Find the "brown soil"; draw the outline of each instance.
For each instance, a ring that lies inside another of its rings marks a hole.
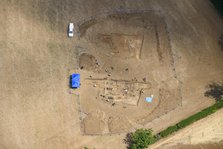
[[[180,84],[175,75],[175,69],[173,65],[174,62],[171,50],[168,32],[165,21],[160,15],[155,13],[155,11],[149,11],[147,12],[138,12],[122,14],[115,14],[115,16],[108,15],[107,17],[96,16],[96,18],[92,18],[97,21],[90,26],[88,21],[79,26],[80,30],[85,30],[80,39],[89,44],[84,47],[90,53],[94,53],[101,64],[99,67],[100,71],[95,73],[87,68],[88,72],[80,70],[84,82],[80,90],[80,97],[82,112],[87,113],[87,117],[96,108],[105,112],[106,117],[116,117],[118,112],[121,117],[127,117],[131,122],[132,129],[136,128],[160,116],[165,114],[181,105],[181,97]],[[85,67],[90,67],[91,63],[94,65],[95,58],[93,61],[89,56],[85,58],[81,55],[79,63],[86,63]],[[149,104],[145,102],[145,97],[150,96],[151,94],[155,95],[155,101]],[[117,128],[121,129],[125,122],[119,121],[116,125]],[[147,44],[147,42],[153,40],[156,42],[155,47]],[[117,132],[127,132],[125,128]],[[85,125],[85,131],[92,128],[89,128]],[[91,77],[84,77],[90,73]],[[112,28],[109,26],[117,26],[117,28]],[[148,54],[151,57],[143,57]],[[153,51],[155,55],[150,55]],[[143,78],[149,78],[147,79],[143,81]],[[106,132],[110,134],[114,132]],[[98,134],[102,132],[95,132]],[[162,69],[162,75],[160,73]],[[90,94],[85,94],[87,92]],[[86,131],[82,133],[87,133]]]
[[[127,132],[130,131],[131,131],[132,127],[131,123],[130,123],[126,117],[109,117],[108,123],[109,129],[110,132],[113,133],[119,133],[123,132],[123,130]]]
[[[106,132],[106,121],[107,121],[104,113],[100,111],[95,111],[88,115],[88,117],[84,119],[83,124],[84,124],[85,132],[88,134],[99,134],[104,133],[105,130]]]
[[[169,147],[172,149],[222,149],[223,148],[223,144],[222,143],[218,144],[212,143],[214,144],[205,144],[191,145],[187,145],[179,144],[175,146]]]
[[[125,137],[125,132],[132,131],[137,128],[151,128],[157,132],[212,104],[214,100],[204,97],[205,87],[209,82],[222,81],[223,77],[223,53],[217,39],[223,34],[223,22],[209,1],[189,0],[183,0],[179,1],[171,0],[164,1],[160,0],[123,1],[119,0],[115,1],[93,0],[89,1],[75,0],[0,0],[0,7],[0,102],[0,148],[48,148],[76,148],[116,148],[125,148],[123,141]],[[69,89],[69,79],[70,73],[81,73],[81,88],[74,90]],[[114,84],[115,92],[111,91],[101,92],[111,99],[112,103],[102,99],[99,93],[106,86],[110,87]],[[67,27],[69,22],[74,22],[75,34],[74,38],[67,38]],[[155,95],[152,103],[146,103],[144,99],[151,94]],[[103,79],[109,80],[110,84],[98,83],[95,88],[93,85]],[[85,65],[82,70],[78,69],[80,65]],[[143,94],[140,94],[140,88],[144,88]],[[98,64],[93,62],[97,60]]]
[[[85,53],[84,53],[80,55],[79,60],[79,67],[82,69],[90,71],[97,71],[98,65],[97,59],[92,55]]]

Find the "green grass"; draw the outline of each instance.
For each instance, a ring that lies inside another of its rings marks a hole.
[[[178,130],[178,128],[175,124],[174,126],[171,126],[159,133],[161,137],[165,137],[168,136],[168,135],[173,133],[174,132]]]

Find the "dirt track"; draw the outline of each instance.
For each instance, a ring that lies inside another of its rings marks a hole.
[[[83,50],[83,47],[89,47],[85,51],[94,46],[95,41],[90,39],[94,34],[91,29],[86,31],[86,37],[79,37],[79,31],[73,39],[68,39],[66,34],[68,22],[74,22],[76,26],[95,16],[109,12],[135,10],[139,11],[148,10],[159,12],[161,16],[166,22],[170,39],[170,45],[174,62],[173,64],[175,69],[172,74],[172,67],[163,67],[163,72],[151,74],[156,78],[168,82],[167,72],[171,72],[172,76],[177,75],[177,79],[179,80],[182,97],[182,106],[157,118],[152,121],[148,120],[149,123],[139,123],[145,125],[145,127],[152,128],[157,132],[213,103],[213,100],[204,97],[205,87],[210,81],[219,81],[223,80],[223,53],[218,43],[218,39],[223,32],[223,22],[209,2],[208,0],[184,0],[180,1],[174,0],[148,0],[137,2],[129,0],[125,2],[119,1],[103,1],[99,0],[95,1],[46,0],[23,0],[19,1],[15,0],[1,0],[0,5],[0,86],[0,148],[82,148],[85,146],[99,148],[124,148],[123,139],[126,134],[120,134],[100,136],[94,136],[82,135],[80,116],[77,99],[69,90],[69,76],[78,66],[78,61],[77,53]],[[142,65],[132,65],[132,72],[138,72],[146,70]],[[117,29],[112,26],[106,30],[117,30],[124,26],[117,26]],[[110,118],[110,123],[114,124],[120,120],[115,119],[112,123]],[[156,54],[151,52],[143,58]],[[141,39],[141,36],[135,36],[134,40]],[[151,46],[157,46],[151,39]],[[120,38],[114,35],[114,40],[119,40]],[[102,24],[96,24],[95,27],[101,27]],[[83,73],[84,77],[90,72]],[[109,22],[104,22],[105,27]],[[116,127],[109,129],[116,130]],[[142,54],[141,59],[142,57],[147,54]],[[138,125],[134,127],[142,127]],[[106,39],[111,37],[106,36]]]

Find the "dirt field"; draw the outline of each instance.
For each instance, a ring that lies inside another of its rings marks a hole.
[[[83,134],[110,134],[128,132],[147,123],[152,120],[182,105],[182,101],[179,81],[177,79],[169,37],[165,20],[160,16],[159,12],[149,11],[128,10],[125,12],[110,12],[107,17],[97,15],[83,23],[80,24],[77,30],[80,35],[80,42],[87,43],[80,49],[78,45],[77,62],[82,70],[71,70],[71,72],[80,72],[82,76],[82,85],[79,92],[80,103],[79,107],[82,114]],[[155,95],[154,102],[147,104],[144,99],[152,94]],[[72,91],[73,94],[78,91]],[[114,26],[118,26],[116,29]]]
[[[84,148],[84,146],[99,148],[125,148],[123,141],[126,132],[133,131],[138,128],[151,128],[157,132],[212,104],[214,100],[204,97],[205,88],[210,82],[223,81],[223,53],[218,43],[218,39],[223,32],[223,22],[208,0],[143,0],[137,3],[133,0],[124,1],[114,0],[94,0],[90,1],[72,0],[0,0],[0,7],[0,122],[0,148],[54,148]],[[81,88],[76,90],[69,89],[69,77],[70,73],[81,73]],[[75,26],[75,38],[67,38],[67,27],[69,22],[73,22]],[[152,103],[145,103],[145,96],[155,95]]]

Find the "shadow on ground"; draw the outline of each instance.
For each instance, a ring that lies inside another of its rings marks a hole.
[[[209,89],[205,92],[205,96],[208,97],[214,98],[216,102],[217,101],[220,101],[222,99],[223,95],[223,83],[218,83],[212,82],[214,83],[210,83],[207,87]]]
[[[222,51],[223,51],[223,34],[219,37],[219,41],[218,42],[220,46]]]

